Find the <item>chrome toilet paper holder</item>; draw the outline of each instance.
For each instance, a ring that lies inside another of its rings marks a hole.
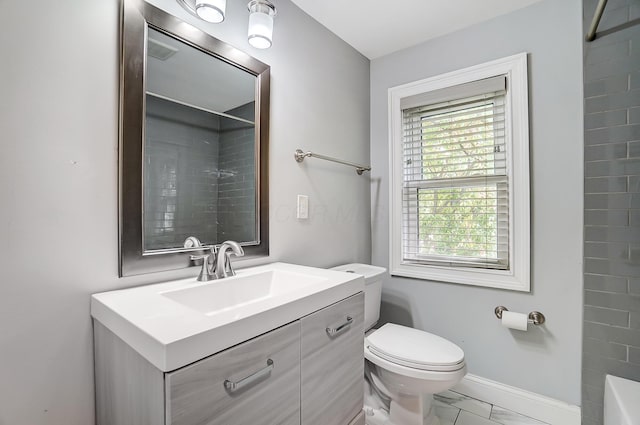
[[[538,311],[533,311],[528,314],[528,323],[536,325],[540,325],[546,322],[546,318],[542,313]],[[506,307],[502,306],[497,306],[494,310],[495,315],[498,319],[502,319],[502,313],[505,311],[510,311]]]

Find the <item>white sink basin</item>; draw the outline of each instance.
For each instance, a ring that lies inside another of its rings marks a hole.
[[[299,273],[295,273],[279,270],[269,270],[260,273],[237,276],[220,280],[197,284],[187,288],[167,291],[160,294],[177,302],[206,314],[211,315],[230,310],[253,303],[289,294],[302,292],[310,285],[319,283],[327,280],[326,278]]]
[[[274,263],[268,265],[239,270],[236,276],[208,282],[198,282],[193,278],[95,294],[91,298],[91,315],[155,366],[162,371],[172,371],[288,323],[364,290],[364,279],[360,275],[282,263]]]

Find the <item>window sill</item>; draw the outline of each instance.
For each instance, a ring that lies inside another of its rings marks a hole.
[[[519,273],[509,270],[481,269],[464,270],[457,268],[438,266],[411,264],[402,264],[392,265],[390,274],[394,276],[461,284],[526,292],[530,292],[530,283],[528,272],[523,270]]]

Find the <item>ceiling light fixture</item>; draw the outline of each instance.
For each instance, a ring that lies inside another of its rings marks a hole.
[[[219,23],[225,20],[225,16],[226,4],[226,0],[195,0],[195,10],[199,17],[208,22],[215,23]]]
[[[176,0],[179,4],[193,15],[207,22],[214,23],[220,23],[224,21],[226,8],[226,0]]]
[[[254,47],[260,49],[266,49],[272,46],[273,27],[274,17],[276,13],[275,6],[267,0],[253,0],[249,2],[248,7],[250,13],[249,17],[248,42]]]
[[[260,49],[268,49],[272,44],[274,15],[276,15],[276,9],[274,5],[267,0],[253,0],[248,3],[249,16],[248,39],[249,44],[254,47]],[[214,23],[220,23],[224,21],[226,9],[226,0],[176,0],[180,5],[193,15],[207,22]]]

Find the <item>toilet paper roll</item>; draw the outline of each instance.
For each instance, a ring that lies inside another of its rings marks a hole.
[[[509,311],[502,311],[502,325],[508,328],[523,331],[527,331],[528,323],[528,317],[526,314],[513,312]]]

